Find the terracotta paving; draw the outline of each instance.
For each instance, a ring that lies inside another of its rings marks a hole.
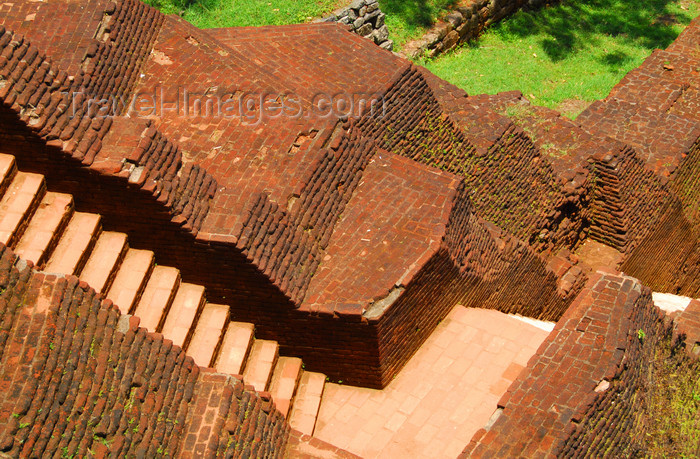
[[[394,380],[383,391],[333,384],[326,385],[314,434],[317,438],[365,458],[417,458],[456,457],[467,444],[475,432],[486,424],[496,408],[497,402],[549,333],[545,329],[497,311],[456,306]]]

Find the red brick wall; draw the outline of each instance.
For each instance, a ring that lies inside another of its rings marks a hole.
[[[237,245],[246,256],[298,305],[303,301],[308,285],[320,262],[323,251],[327,246],[335,225],[361,179],[363,171],[376,150],[375,143],[365,138],[361,138],[357,129],[352,128],[351,123],[346,123],[345,129],[341,128],[332,139],[330,148],[325,149],[321,159],[311,166],[308,180],[293,205],[288,209],[282,208],[261,192],[249,211],[249,215],[239,234]]]
[[[236,454],[281,457],[289,434],[289,427],[268,397],[262,397],[231,377],[203,372],[181,349],[159,335],[138,327],[138,320],[120,315],[119,310],[75,277],[58,277],[35,272],[3,246],[0,250],[0,315],[3,324],[0,340],[0,452],[14,456],[91,455],[142,456],[202,457],[200,453],[225,455]]]
[[[88,80],[85,85],[86,92],[95,98],[121,97],[128,101],[132,90],[141,73],[142,67],[151,50],[154,41],[164,20],[164,15],[157,10],[138,0],[117,0],[106,7],[102,21],[95,33],[95,41],[86,51],[82,67],[86,74]],[[122,106],[115,115],[123,113],[126,106]]]
[[[638,278],[655,291],[669,292],[694,297],[700,295],[700,240],[684,213],[679,202],[675,202],[668,206],[657,223],[625,261],[621,264],[620,269]]]
[[[57,68],[23,38],[0,26],[0,77],[5,78],[1,91],[3,130],[11,136],[18,119],[39,137],[62,150],[60,154],[67,156],[86,166],[91,166],[135,184],[168,205],[175,221],[196,233],[208,211],[208,204],[216,189],[216,183],[206,170],[190,165],[183,168],[179,149],[154,129],[145,129],[150,124],[130,119],[114,119],[110,112],[106,115],[90,108],[87,96],[75,95],[86,91],[87,87],[98,81],[99,90],[117,90],[114,85],[126,84],[120,72],[127,68],[114,62],[107,67],[88,75],[81,71],[73,78]],[[116,53],[113,60],[123,59],[138,70],[137,56],[133,54],[131,37],[122,37],[108,48]],[[149,11],[154,14],[152,9],[144,10],[145,5],[135,2],[142,6],[133,11]],[[107,89],[99,89],[108,81]]]
[[[504,117],[484,109],[469,112],[452,113],[447,117],[421,72],[415,67],[410,67],[387,91],[384,97],[386,113],[383,117],[365,117],[358,125],[365,135],[375,139],[380,146],[394,153],[409,157],[419,162],[462,176],[471,190],[470,197],[478,215],[493,222],[527,242],[535,241],[546,224],[544,217],[553,212],[555,206],[564,199],[550,165],[539,159],[539,153],[525,133]],[[451,91],[439,91],[448,95]]]
[[[583,454],[596,457],[626,455],[635,415],[640,409],[651,363],[657,343],[671,337],[662,312],[652,304],[650,291],[633,278],[618,275],[596,274],[557,324],[555,328],[497,405],[502,411],[493,425],[478,432],[463,453],[463,457],[507,457],[515,455],[533,456],[539,454],[569,457]]]

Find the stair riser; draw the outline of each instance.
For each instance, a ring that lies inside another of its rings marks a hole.
[[[117,275],[117,274],[121,267],[125,257],[129,249],[129,245],[127,241],[122,249],[118,257],[114,267],[110,273],[108,277],[102,290],[103,293],[109,292]]]
[[[102,227],[101,222],[86,248],[85,252],[83,254],[80,258],[75,268],[74,275],[79,276],[86,264],[94,248],[99,237],[102,232]]]
[[[162,314],[159,322],[155,330],[162,330],[178,290],[181,283],[181,279],[179,276],[171,292],[170,296],[168,300],[165,308]]]
[[[154,267],[154,263],[151,263],[138,290],[130,307],[129,308],[129,314],[133,315],[136,308],[139,303],[144,292],[149,279],[153,271]]]
[[[8,172],[4,178],[0,183],[0,196],[3,196],[8,189],[15,176],[18,171],[16,164],[17,163],[13,163],[13,165],[8,171]]]
[[[221,347],[223,343],[226,331],[231,319],[229,314],[226,319],[220,336],[215,349],[212,355],[211,361],[209,363],[208,367],[214,367],[215,364],[220,352],[221,352]]]
[[[8,240],[7,246],[15,250],[17,244],[23,236],[25,231],[28,226],[31,219],[35,213],[42,201],[46,192],[46,186],[44,181],[33,199],[22,220]]]
[[[206,304],[206,300],[204,296],[203,296],[193,320],[189,330],[185,339],[183,343],[182,348],[186,350],[189,346],[192,340],[195,330],[200,318],[204,308]]]
[[[75,210],[72,204],[70,210],[65,214],[57,227],[52,238],[47,246],[45,251],[39,259],[36,264],[39,267],[43,267],[50,258],[58,244],[62,235],[63,235],[73,215]]]
[[[286,419],[289,419],[294,406],[294,401],[296,397],[299,386],[300,380],[304,370],[302,369],[298,374],[296,380],[295,379],[294,391],[292,397],[290,398],[288,410],[286,414]]]

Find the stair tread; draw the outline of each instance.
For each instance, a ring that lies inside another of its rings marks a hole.
[[[123,233],[104,231],[100,235],[79,277],[97,291],[104,293],[109,287],[109,283],[110,277],[113,277],[115,267],[118,267],[124,252],[127,247],[127,236]]]
[[[254,325],[251,323],[231,322],[228,326],[224,337],[220,354],[215,365],[216,369],[221,372],[231,374],[241,374],[245,360],[252,345],[254,332]]]
[[[273,374],[269,390],[278,409],[284,416],[287,416],[293,398],[297,387],[302,370],[302,359],[293,357],[279,357],[278,361]]]
[[[292,428],[298,430],[307,435],[313,435],[316,421],[325,384],[326,376],[320,373],[310,372],[304,371],[301,377],[289,419],[289,423]]]
[[[123,314],[129,314],[143,289],[153,265],[154,255],[152,251],[133,249],[129,249],[121,265],[107,296],[116,305],[117,305]]]
[[[246,384],[251,385],[258,391],[265,391],[271,378],[273,369],[278,357],[278,343],[275,341],[256,339],[253,344],[244,369],[243,377]]]
[[[73,208],[73,199],[71,195],[51,192],[47,192],[41,202],[15,249],[17,255],[38,265],[45,260],[43,259],[53,242],[58,238]]]
[[[39,198],[44,185],[44,177],[38,174],[18,172],[7,190],[0,201],[0,243],[8,245],[18,236],[17,232],[32,209],[32,204],[36,202]]]
[[[100,228],[100,216],[96,214],[75,212],[72,217],[44,269],[45,271],[66,274],[74,274],[89,247],[91,242]]]
[[[197,365],[206,367],[210,366],[212,358],[224,327],[228,318],[229,310],[229,306],[217,304],[207,303],[204,307],[198,321],[191,341],[186,350],[188,354],[192,357]]]
[[[180,271],[173,267],[156,266],[153,271],[149,279],[143,294],[136,307],[134,315],[140,318],[140,325],[151,331],[156,331],[161,322],[162,317],[168,310],[174,298],[180,279]]]
[[[201,305],[204,299],[204,286],[186,283],[181,283],[172,304],[161,331],[166,338],[172,340],[173,344],[182,347],[191,328],[197,312]]]

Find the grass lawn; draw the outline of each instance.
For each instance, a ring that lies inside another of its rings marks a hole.
[[[473,94],[520,90],[535,104],[559,109],[573,119],[591,101],[605,97],[627,72],[640,65],[653,49],[667,47],[693,18],[700,14],[700,0],[644,0],[614,0],[564,1],[558,5],[532,12],[520,12],[489,29],[476,42],[465,45],[456,51],[423,63],[430,71]]]
[[[349,5],[352,0],[143,0],[149,4],[158,8],[166,14],[178,14],[193,24],[201,28],[274,25],[280,25],[306,22],[328,15],[335,10]],[[442,13],[446,12],[458,0],[379,0],[380,7],[387,15],[386,21],[395,44],[399,46],[409,40],[422,36]]]
[[[321,17],[344,5],[345,1],[341,0],[196,0],[192,1],[184,0],[143,0],[147,3],[158,8],[166,14],[179,14],[185,19],[200,28],[275,25],[280,25],[307,22],[315,18]]]
[[[628,72],[639,65],[656,48],[665,48],[700,11],[700,0],[562,0],[554,6],[531,12],[520,12],[487,30],[479,39],[443,56],[421,63],[434,73],[473,94],[520,90],[534,103],[556,109],[574,119],[591,101],[605,97],[613,86]],[[166,13],[179,14],[200,28],[291,24],[303,22],[326,15],[338,8],[349,4],[351,0],[145,0]],[[455,4],[458,0],[379,0],[381,9],[387,14],[386,21],[392,38],[399,47],[408,40],[420,37],[437,19]]]

